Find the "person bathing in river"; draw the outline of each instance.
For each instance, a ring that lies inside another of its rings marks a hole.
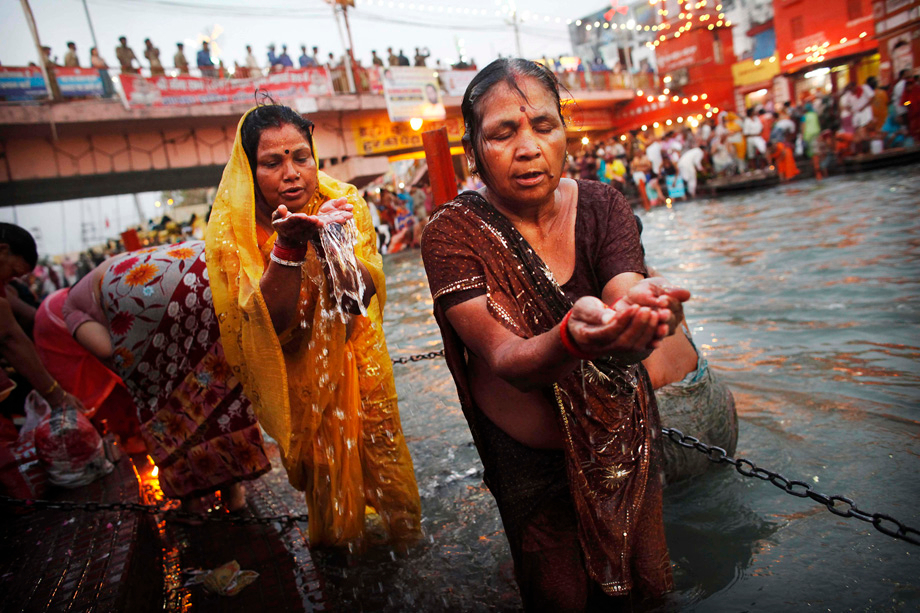
[[[522,59],[499,59],[484,69],[468,85],[461,108],[466,128],[463,143],[468,162],[485,184],[478,192],[465,192],[437,210],[422,235],[422,253],[447,359],[467,419],[485,468],[484,480],[497,501],[514,561],[516,577],[526,610],[571,611],[626,608],[641,597],[658,597],[673,586],[662,518],[660,423],[648,375],[640,362],[678,326],[689,292],[646,277],[637,225],[627,202],[616,190],[595,182],[563,179],[566,139],[558,86],[554,75],[538,64]]]
[[[382,265],[368,208],[353,186],[335,180],[318,170],[312,123],[288,107],[269,104],[256,106],[241,119],[231,155],[222,177],[206,233],[207,263],[215,310],[227,359],[253,405],[262,427],[278,442],[291,485],[306,492],[311,544],[360,546],[364,538],[366,504],[377,510],[392,542],[408,545],[420,535],[420,501],[412,464],[401,428],[391,364],[382,328],[385,289]],[[358,230],[353,250],[346,244],[341,254],[328,253],[321,236],[331,223]],[[332,267],[346,274],[335,279],[364,285],[363,304],[345,297],[337,304],[331,274]]]

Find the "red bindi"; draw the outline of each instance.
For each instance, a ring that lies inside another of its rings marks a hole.
[[[525,108],[523,105],[519,107],[521,112],[524,113],[525,111],[526,113]]]
[[[285,149],[284,152],[285,154],[289,154],[291,152],[287,149]]]

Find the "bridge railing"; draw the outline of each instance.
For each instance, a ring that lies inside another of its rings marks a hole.
[[[244,79],[263,79],[276,80],[302,73],[319,73],[328,86],[312,88],[314,95],[334,95],[358,93],[383,94],[383,77],[387,68],[354,66],[352,71],[354,90],[350,87],[345,66],[338,66],[307,69],[257,70],[236,66],[232,70],[220,65],[211,69],[192,67],[183,76],[175,67],[153,75],[148,67],[128,73],[150,81],[150,87],[172,89],[169,85],[177,77],[191,78],[198,82],[195,89],[212,90],[242,85]],[[18,103],[53,101],[60,102],[91,98],[113,98],[122,92],[121,72],[116,68],[99,69],[91,68],[48,67],[50,82],[47,86],[41,69],[36,65],[25,67],[0,67],[0,101]],[[615,71],[586,69],[582,71],[555,71],[560,83],[570,92],[587,91],[641,90],[650,92],[658,90],[657,75],[643,73],[633,74]],[[438,81],[443,94],[450,96],[461,96],[476,70],[461,70],[430,68],[438,75]]]

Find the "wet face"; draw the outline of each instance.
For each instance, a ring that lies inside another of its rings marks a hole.
[[[318,184],[317,171],[309,142],[299,129],[292,125],[287,124],[277,128],[268,128],[262,131],[256,154],[256,180],[264,202],[260,203],[269,216],[279,205],[285,205],[292,213],[301,212],[313,196]]]
[[[506,204],[538,204],[551,201],[560,179],[565,158],[566,142],[564,126],[553,95],[536,79],[522,76],[517,83],[525,97],[503,82],[495,85],[481,101],[480,139],[478,143],[480,174],[491,195]]]

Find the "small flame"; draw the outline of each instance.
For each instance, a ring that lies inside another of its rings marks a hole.
[[[151,476],[153,477],[157,477],[158,475],[158,466],[154,466],[151,472]]]

